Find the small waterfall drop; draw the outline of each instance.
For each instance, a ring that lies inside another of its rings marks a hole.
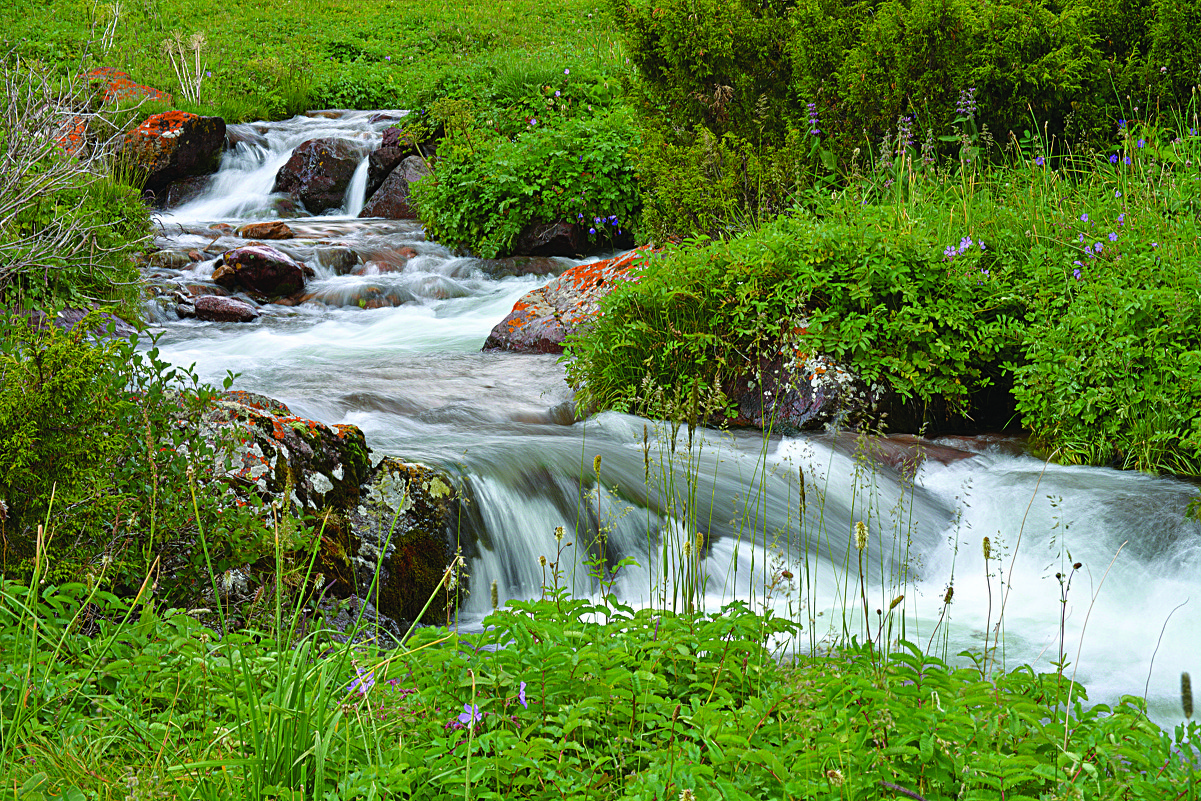
[[[367,199],[366,194],[369,166],[369,160],[365,155],[355,170],[347,190],[344,208],[344,215],[356,219],[362,211]]]

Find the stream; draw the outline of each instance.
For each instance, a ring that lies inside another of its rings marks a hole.
[[[577,422],[558,357],[480,351],[489,332],[524,294],[549,280],[549,276],[495,277],[481,263],[426,240],[418,222],[356,218],[364,202],[365,169],[360,167],[340,214],[286,220],[297,239],[269,243],[313,267],[312,300],[296,306],[267,305],[252,324],[179,320],[171,306],[152,300],[147,308],[162,357],[217,385],[232,370],[236,387],[280,399],[305,418],[360,426],[374,452],[439,466],[467,487],[484,527],[468,567],[472,591],[461,608],[461,624],[478,626],[491,607],[488,588],[495,579],[500,599],[536,597],[549,578],[538,557],[556,558],[555,528],[565,527],[561,581],[579,593],[598,593],[585,563],[600,520],[607,553],[636,559],[617,573],[613,591],[630,605],[683,605],[688,595],[710,612],[737,598],[791,617],[803,627],[792,647],[804,650],[829,644],[844,634],[865,637],[861,575],[870,607],[868,637],[904,638],[960,662],[959,651],[993,646],[998,664],[1052,670],[1062,643],[1072,675],[1087,686],[1091,703],[1146,694],[1153,719],[1167,727],[1181,720],[1180,672],[1201,672],[1201,526],[1183,515],[1197,487],[1181,481],[1107,469],[1048,465],[1026,454],[1020,440],[958,437],[943,443],[973,453],[968,459],[926,461],[911,481],[864,455],[861,442],[827,435],[764,438],[759,432],[689,431],[632,416],[608,412]],[[274,175],[294,147],[310,139],[333,136],[356,140],[368,153],[397,115],[349,112],[251,125],[256,135],[235,145],[202,195],[158,217],[158,249],[215,253],[245,241],[207,229],[214,222],[237,224],[275,218]],[[404,265],[393,272],[340,276],[326,261],[333,246],[353,249],[365,263]],[[156,268],[153,280],[183,285],[212,277],[212,257],[178,268]],[[862,561],[853,541],[854,521],[865,521],[870,532]],[[954,599],[938,625],[948,584]],[[982,538],[990,537],[991,559],[985,563]],[[888,616],[893,598],[906,596]]]

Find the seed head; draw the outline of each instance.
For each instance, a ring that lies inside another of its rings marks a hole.
[[[826,775],[832,786],[838,787],[843,784],[843,776],[839,770],[835,769],[830,769],[826,771]]]
[[[692,544],[690,540],[686,540],[683,545],[683,550],[685,557],[690,557],[692,552]]]
[[[493,579],[491,583],[490,593],[491,597],[491,603],[493,611],[497,610],[499,605],[498,600],[498,585],[497,580]]]
[[[982,546],[984,559],[986,562],[990,559],[991,551],[991,542],[989,537],[985,536],[983,539]]]
[[[944,605],[948,605],[952,601],[953,597],[953,585],[949,585],[944,596]]]
[[[1193,712],[1193,698],[1191,684],[1191,678],[1189,672],[1182,672],[1181,677],[1181,697],[1184,714],[1187,719],[1191,719]]]
[[[554,532],[554,536],[557,542],[562,542],[565,535],[565,530],[563,526],[557,526]]]
[[[854,537],[855,545],[858,551],[862,552],[867,548],[868,540],[868,527],[861,521],[856,521],[854,528]]]
[[[547,564],[547,560],[545,555],[540,555],[539,559],[540,565],[544,568],[545,568]]]
[[[698,555],[702,552],[703,547],[704,543],[704,534],[698,530],[695,535],[695,548]]]
[[[902,594],[895,597],[891,602],[889,606],[889,611],[891,611],[900,604],[903,600],[905,596]]]
[[[593,463],[593,468],[595,474],[599,475],[601,467],[602,459],[601,455],[597,454],[594,458]]]

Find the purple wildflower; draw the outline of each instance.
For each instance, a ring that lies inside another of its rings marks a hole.
[[[589,234],[593,234],[592,235],[596,234],[596,230],[595,227],[590,227],[589,230]]]
[[[1108,236],[1109,240],[1112,242],[1116,242],[1118,238],[1118,236],[1115,232],[1111,232]]]
[[[479,722],[482,718],[477,705],[464,703],[464,712],[458,716],[457,720],[464,727],[472,725]]]
[[[1087,213],[1082,213],[1081,217],[1080,215],[1080,220],[1084,222],[1088,222],[1088,217]]]
[[[1096,253],[1101,253],[1103,249],[1103,244],[1099,241],[1095,242],[1093,248]]]
[[[1034,161],[1035,165],[1040,167],[1045,164],[1045,160],[1043,156],[1039,155]]]
[[[815,103],[808,103],[807,107],[809,115],[810,131],[808,132],[812,135],[820,135],[819,122],[818,114]]]
[[[1141,148],[1145,147],[1145,140],[1140,138],[1137,142],[1137,148]]]
[[[1120,190],[1115,190],[1115,199],[1123,197],[1122,196],[1122,194]]]
[[[357,677],[347,686],[347,693],[356,693],[360,696],[364,696],[375,685],[375,675],[374,671],[365,671],[361,668],[356,666]]]
[[[1076,280],[1080,280],[1081,276],[1081,269],[1077,268],[1073,270],[1073,276]]]
[[[1115,152],[1115,154],[1111,154],[1109,158],[1109,162],[1116,165],[1118,162],[1118,156]]]
[[[526,690],[527,682],[521,681],[518,696],[518,700],[524,708],[528,708],[528,703],[526,697]]]
[[[960,91],[959,97],[956,110],[959,116],[970,118],[974,117],[975,112],[977,108],[977,104],[974,96],[977,91],[975,87]]]

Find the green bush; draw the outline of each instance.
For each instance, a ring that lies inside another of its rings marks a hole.
[[[447,246],[468,248],[486,259],[508,253],[516,236],[530,223],[565,221],[590,229],[589,239],[599,245],[636,226],[640,206],[635,174],[628,152],[638,144],[638,134],[628,115],[616,113],[574,118],[552,117],[550,123],[533,117],[526,124],[527,130],[511,141],[473,127],[468,111],[446,125],[451,134],[441,145],[433,176],[416,185],[414,194],[423,223],[432,237]]]
[[[996,259],[973,245],[948,265],[938,244],[922,232],[900,226],[888,210],[869,207],[843,215],[782,217],[754,234],[701,247],[695,243],[648,262],[635,280],[623,284],[604,299],[603,313],[593,328],[569,341],[569,378],[589,402],[603,408],[632,409],[646,379],[658,386],[711,386],[780,347],[781,337],[794,328],[806,328],[813,352],[827,354],[852,365],[864,379],[890,388],[902,398],[924,405],[936,400],[958,414],[970,413],[970,395],[999,378],[1001,359],[1016,342],[1012,303],[986,273]]]

